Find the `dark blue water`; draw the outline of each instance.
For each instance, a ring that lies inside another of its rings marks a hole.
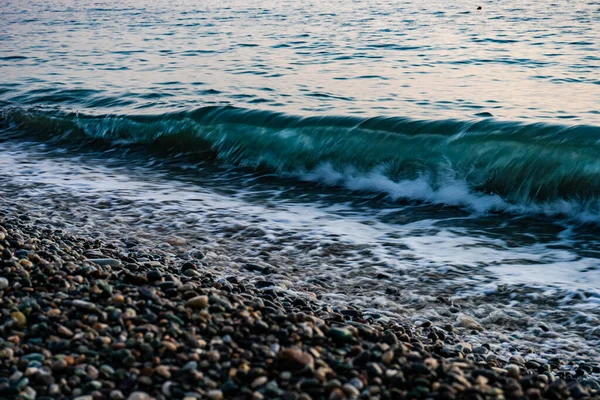
[[[87,235],[113,229],[176,233],[192,242],[202,235],[246,256],[260,248],[301,267],[287,277],[302,286],[316,277],[332,286],[324,295],[365,306],[385,310],[430,309],[429,300],[440,294],[477,303],[476,316],[499,326],[517,313],[556,322],[562,337],[542,343],[547,350],[576,345],[591,349],[599,344],[600,284],[598,227],[600,206],[600,3],[587,1],[468,2],[310,1],[219,2],[215,1],[93,2],[4,1],[0,5],[0,198],[52,210],[52,222]],[[386,285],[404,289],[403,301],[385,295]],[[242,235],[245,248],[226,241]],[[379,273],[389,274],[389,280],[372,279]],[[527,334],[537,335],[534,323]]]

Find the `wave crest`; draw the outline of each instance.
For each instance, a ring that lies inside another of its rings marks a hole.
[[[305,179],[330,184],[343,185],[352,190],[384,192],[393,197],[411,198],[484,210],[550,207],[561,213],[576,204],[579,211],[597,207],[600,191],[600,127],[581,125],[528,124],[513,122],[501,122],[489,119],[476,121],[438,120],[413,120],[409,118],[304,117],[271,112],[230,107],[205,107],[190,111],[149,116],[121,115],[94,116],[54,111],[3,108],[0,120],[0,137],[6,138],[16,136],[75,146],[92,142],[111,147],[145,147],[166,157],[183,153],[188,160],[210,160],[242,167],[263,168],[278,174],[295,175]]]

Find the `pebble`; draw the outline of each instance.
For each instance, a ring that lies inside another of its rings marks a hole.
[[[504,368],[507,372],[508,375],[515,378],[519,378],[520,376],[520,368],[518,365],[514,364],[509,364],[504,367]]]
[[[8,288],[9,286],[9,282],[6,278],[0,277],[0,290],[4,290]]]
[[[168,367],[163,365],[162,365],[155,367],[155,372],[159,375],[166,379],[169,379],[171,376],[171,372],[170,372]]]
[[[7,359],[9,360],[13,358],[14,354],[14,353],[13,349],[9,348],[5,348],[1,350],[0,351],[0,359]]]
[[[298,349],[289,348],[287,349],[283,349],[277,354],[277,359],[280,363],[281,369],[288,369],[292,371],[297,371],[302,370],[307,368],[314,369],[314,360],[313,356]]]
[[[125,399],[125,395],[124,397],[123,394],[120,390],[114,390],[110,392],[110,396],[111,400],[121,400]]]
[[[354,386],[350,384],[344,384],[342,388],[342,389],[346,395],[352,399],[355,399],[359,397],[360,393],[358,389]]]
[[[347,342],[352,340],[354,337],[353,333],[349,330],[344,328],[333,327],[329,330],[328,334],[331,338],[337,341],[343,342]]]
[[[123,295],[119,294],[115,294],[112,298],[112,302],[117,304],[121,304],[125,303],[125,298]]]
[[[197,296],[189,299],[186,303],[188,307],[195,309],[202,309],[208,307],[209,303],[209,297],[205,295],[201,295],[203,296]]]
[[[87,301],[79,300],[74,300],[72,303],[74,307],[89,311],[93,311],[96,310],[96,305],[93,303]]]
[[[223,395],[222,391],[218,390],[210,390],[207,395],[207,398],[210,400],[223,400]]]
[[[137,392],[132,392],[127,398],[127,400],[154,400],[153,397],[149,396],[148,394],[144,392],[136,391]]]
[[[73,336],[74,335],[72,331],[66,327],[61,325],[58,329],[58,332],[61,336],[69,338]]]
[[[268,378],[266,376],[262,376],[257,378],[252,382],[251,387],[254,388],[254,389],[264,385],[268,382]]]
[[[19,311],[11,312],[11,316],[17,326],[21,328],[26,327],[27,323],[27,319],[23,313]]]
[[[370,375],[375,376],[379,376],[383,375],[383,370],[379,364],[372,362],[371,363],[367,363],[367,370]]]
[[[178,350],[179,346],[176,344],[170,341],[163,341],[162,344],[164,348],[172,352],[176,352]]]
[[[168,398],[171,398],[172,396],[171,387],[173,386],[173,382],[169,381],[167,381],[163,383],[161,389],[162,393]],[[153,383],[152,382],[149,378],[149,384]]]
[[[484,329],[481,324],[480,324],[473,318],[464,314],[458,314],[456,322],[456,326],[474,330],[479,331],[483,331]]]
[[[46,312],[46,316],[53,318],[60,317],[60,316],[62,313],[60,309],[54,308],[52,309],[51,309]]]

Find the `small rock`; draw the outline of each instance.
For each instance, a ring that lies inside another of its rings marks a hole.
[[[8,288],[9,284],[9,282],[6,278],[0,277],[0,290],[4,290]]]
[[[507,372],[507,376],[508,375],[514,378],[519,378],[520,374],[520,368],[518,365],[514,364],[509,364],[504,367],[504,368]]]
[[[121,400],[125,399],[124,395],[123,394],[120,390],[114,390],[110,392],[110,399],[113,400]]]
[[[345,400],[346,398],[346,396],[341,388],[334,388],[331,392],[329,396],[329,400]]]
[[[11,313],[12,318],[15,322],[18,327],[25,327],[27,324],[27,319],[23,313],[19,311],[16,311]]]
[[[112,302],[118,304],[123,304],[125,301],[125,297],[121,294],[115,294],[112,298]]]
[[[159,375],[166,379],[169,379],[171,376],[171,374],[168,367],[163,365],[160,365],[155,368],[155,372]]]
[[[132,392],[127,399],[128,400],[153,400],[153,398],[146,393],[145,392],[141,392],[137,391],[139,392]]]
[[[61,336],[69,338],[73,336],[73,332],[69,329],[66,327],[61,325],[58,329],[58,332]]]
[[[5,348],[1,350],[0,351],[0,359],[7,359],[11,360],[14,355],[14,351],[10,348]]]
[[[459,314],[456,321],[455,325],[461,327],[478,331],[483,331],[484,329],[476,320],[471,317],[464,314]]]
[[[348,383],[360,391],[361,390],[364,388],[364,384],[362,380],[357,377],[353,377]]]
[[[372,362],[371,362],[367,364],[367,370],[370,376],[379,376],[383,375],[383,370],[379,365],[379,364]]]
[[[342,342],[346,342],[351,341],[354,337],[353,333],[349,330],[344,328],[333,327],[329,330],[328,334],[331,338],[337,341]]]
[[[170,351],[175,352],[176,352],[179,347],[178,345],[170,341],[163,341],[162,343],[163,347]]]
[[[278,354],[277,358],[281,365],[282,369],[288,369],[292,371],[298,371],[307,368],[314,369],[314,358],[309,354],[302,351],[298,349],[289,348],[287,349],[282,349]]]
[[[121,263],[119,260],[108,258],[99,258],[95,259],[89,259],[89,261],[98,264],[98,265],[115,267],[121,265]]]
[[[394,357],[394,352],[391,350],[389,350],[384,353],[383,354],[381,358],[382,358],[382,360],[385,364],[389,364],[393,361]]]
[[[99,374],[99,372],[97,368],[92,365],[88,365],[87,370],[87,374],[90,379],[95,380],[98,378]]]
[[[223,399],[223,395],[222,391],[218,390],[210,390],[207,395],[207,398],[210,400],[221,400]]]
[[[211,351],[207,353],[207,357],[211,362],[215,363],[219,361],[221,357],[219,352],[217,351]]]
[[[31,268],[33,267],[33,263],[30,261],[26,259],[21,259],[20,261],[19,259],[19,264],[24,267],[27,268]]]
[[[208,307],[209,301],[209,300],[208,296],[204,295],[200,296],[197,296],[189,299],[186,303],[188,307],[195,309],[200,309]]]
[[[56,396],[56,395],[60,394],[60,386],[57,384],[51,384],[48,389],[48,394],[52,396]],[[120,399],[114,399],[116,400],[120,400],[124,399],[124,397]]]
[[[56,308],[52,308],[54,309],[51,309],[46,312],[46,316],[53,318],[58,317],[60,317],[61,313],[62,313],[60,309]]]
[[[162,389],[162,393],[168,398],[171,398],[172,396],[171,387],[173,386],[173,382],[169,381],[165,381],[167,382],[164,382],[161,389]]]
[[[352,399],[355,399],[359,397],[360,393],[358,389],[352,385],[350,384],[344,384],[342,388],[342,389],[346,395]]]
[[[264,385],[268,382],[268,378],[266,376],[262,376],[257,378],[252,382],[251,387],[254,388],[254,389]]]
[[[73,300],[72,305],[77,308],[82,309],[89,311],[92,311],[96,310],[96,305],[93,303],[81,300]]]

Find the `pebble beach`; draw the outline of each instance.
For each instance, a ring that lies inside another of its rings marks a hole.
[[[0,279],[2,323],[0,330],[0,399],[130,399],[346,399],[535,399],[600,398],[598,359],[572,365],[568,359],[536,361],[526,354],[507,357],[494,353],[494,343],[473,346],[464,336],[477,334],[484,328],[468,316],[456,323],[440,325],[426,321],[418,325],[398,319],[374,319],[359,308],[332,308],[311,293],[286,294],[269,279],[272,269],[250,265],[246,266],[253,283],[242,275],[219,275],[205,260],[204,253],[187,248],[184,240],[170,239],[170,251],[124,245],[69,234],[6,207],[0,211],[0,238],[1,254]]]

